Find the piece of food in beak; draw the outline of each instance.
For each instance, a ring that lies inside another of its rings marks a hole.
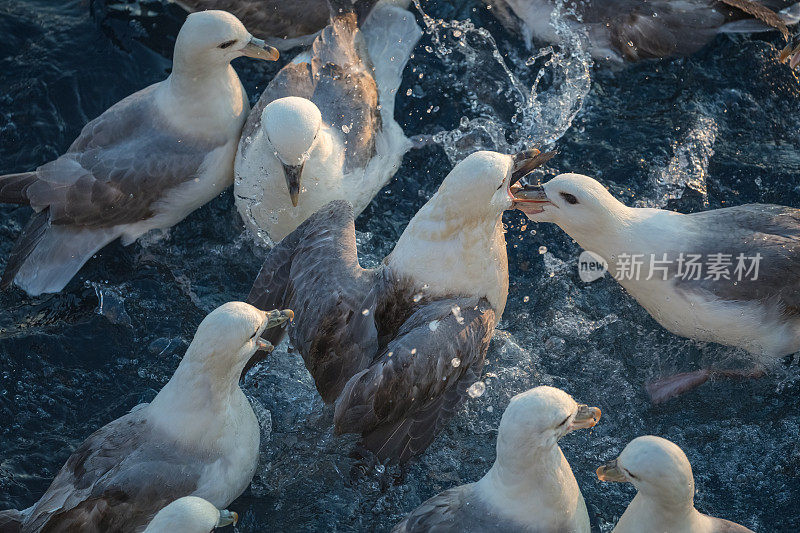
[[[224,527],[230,525],[237,525],[239,517],[237,513],[231,511],[225,510],[221,510],[219,519],[215,527]]]
[[[513,185],[533,170],[541,166],[551,159],[556,155],[557,151],[543,152],[535,148],[533,148],[520,152],[514,155],[514,166],[512,172],[512,178],[509,186]]]
[[[614,459],[595,470],[599,480],[606,482],[627,482],[628,480],[622,471],[618,466],[618,459]]]
[[[293,320],[294,316],[293,311],[289,309],[283,310],[275,310],[267,312],[266,321],[266,329],[272,328],[280,325],[288,321]]]
[[[299,199],[300,186],[300,182],[303,170],[304,164],[298,165],[289,165],[283,164],[286,182],[291,201],[293,206],[297,207]]]
[[[593,407],[582,404],[578,406],[578,410],[569,428],[570,431],[580,429],[591,428],[595,426],[601,417],[601,411],[598,407]]]
[[[270,61],[276,61],[279,57],[279,51],[275,48],[266,44],[263,40],[253,37],[252,36],[247,45],[241,49],[241,53],[243,56]]]

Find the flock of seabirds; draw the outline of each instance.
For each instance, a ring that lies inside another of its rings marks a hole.
[[[14,284],[32,296],[60,291],[98,250],[119,237],[126,246],[152,229],[170,228],[233,184],[237,206],[249,230],[272,246],[245,302],[229,302],[212,311],[202,322],[173,376],[153,400],[99,429],[75,450],[40,500],[28,509],[0,511],[0,531],[207,532],[236,522],[237,514],[224,509],[247,488],[258,464],[260,432],[257,418],[239,386],[240,377],[287,336],[304,361],[324,402],[334,405],[334,432],[361,434],[360,448],[380,462],[406,462],[423,453],[464,402],[469,387],[479,380],[490,339],[505,307],[509,286],[503,212],[519,208],[533,221],[554,223],[609,264],[621,253],[657,254],[708,251],[762,256],[758,278],[753,280],[656,278],[619,280],[625,289],[665,328],[684,337],[739,347],[753,355],[750,372],[708,369],[666,377],[648,386],[653,402],[664,401],[717,376],[759,376],[800,348],[800,210],[776,205],[746,205],[691,214],[625,206],[592,177],[564,173],[541,185],[520,185],[521,179],[555,155],[533,148],[514,154],[477,151],[458,163],[412,220],[379,268],[360,267],[353,221],[397,170],[406,151],[415,147],[394,118],[394,98],[421,31],[403,0],[182,0],[190,14],[177,36],[170,77],[118,102],[86,126],[65,154],[33,171],[0,176],[0,202],[31,206],[34,213],[6,260],[2,287]],[[498,428],[496,461],[480,481],[441,492],[410,513],[393,531],[516,531],[589,532],[590,524],[584,499],[557,441],[573,430],[595,426],[601,410],[577,403],[562,390],[541,386],[512,397]],[[789,26],[800,20],[800,3],[763,0],[590,0],[573,4],[565,21],[586,33],[594,60],[615,63],[693,53],[720,32],[779,31],[790,41]],[[695,510],[692,468],[679,446],[656,436],[639,436],[616,459],[596,470],[600,480],[632,483],[638,490],[614,532],[745,532],[748,528]],[[557,39],[549,22],[557,0],[492,0],[500,21],[532,41]],[[270,81],[253,110],[230,61],[241,56],[269,60],[298,45],[306,47]],[[791,42],[779,55],[793,67],[800,63],[800,45]]]

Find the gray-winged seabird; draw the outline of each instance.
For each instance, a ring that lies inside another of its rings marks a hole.
[[[551,156],[533,149],[516,156],[481,151],[468,156],[451,171],[432,198],[414,215],[391,253],[377,269],[364,269],[359,265],[352,207],[346,201],[334,201],[313,215],[270,251],[247,299],[253,305],[293,306],[298,315],[288,333],[291,344],[300,352],[324,402],[335,403],[335,433],[361,433],[363,445],[383,461],[390,458],[403,462],[424,451],[458,408],[471,385],[479,379],[492,333],[505,308],[508,290],[508,267],[502,213],[516,205],[508,187]],[[267,339],[276,344],[282,334],[267,333]]]
[[[609,60],[615,63],[692,54],[712,40],[718,33],[729,32],[735,33],[764,31],[772,29],[779,30],[788,40],[789,34],[786,24],[793,24],[800,20],[800,6],[795,1],[779,0],[647,0],[588,0],[568,3],[561,0],[484,0],[493,7],[492,11],[505,26],[513,30],[519,30],[530,44],[533,38],[549,42],[559,42],[559,36],[553,24],[553,15],[563,15],[566,24],[586,31],[592,57],[596,60]],[[553,13],[560,3],[559,12]]]
[[[691,465],[681,448],[666,439],[654,436],[641,436],[631,441],[616,459],[596,469],[598,478],[603,481],[632,483],[638,491],[613,530],[613,533],[667,532],[713,533],[753,533],[750,529],[732,522],[700,513],[694,506],[695,485]]]
[[[553,387],[541,386],[513,397],[502,417],[497,436],[497,455],[493,466],[479,481],[449,489],[429,499],[394,527],[393,533],[417,533],[438,532],[481,533],[491,531],[521,533],[534,531],[588,533],[591,529],[585,502],[571,469],[558,444],[559,439],[573,430],[593,427],[600,417],[600,409],[577,404],[567,393]]]
[[[331,0],[331,22],[317,38],[309,51],[299,55],[273,78],[254,107],[244,127],[235,163],[235,197],[238,210],[249,229],[270,244],[277,242],[324,205],[335,199],[348,200],[358,216],[395,173],[412,144],[394,117],[394,104],[404,68],[421,34],[413,15],[404,9],[381,1],[360,26],[350,0]]]
[[[206,11],[188,16],[176,40],[171,76],[124,99],[87,124],[65,154],[31,172],[0,176],[0,202],[30,205],[35,212],[9,255],[0,286],[7,287],[13,282],[32,295],[60,291],[92,255],[118,237],[127,246],[149,230],[169,228],[218,195],[233,181],[233,162],[241,130],[249,109],[246,94],[230,62],[240,56],[277,60],[278,51],[250,35],[238,19],[223,11]]]
[[[662,401],[698,385],[715,376],[758,375],[778,363],[782,357],[800,350],[800,210],[776,205],[752,204],[687,214],[658,209],[628,207],[615,198],[596,180],[579,174],[562,174],[540,186],[526,186],[517,196],[526,201],[521,208],[533,222],[555,222],[582,247],[602,258],[617,281],[666,329],[684,337],[739,347],[753,354],[755,368],[754,372],[715,371],[705,369],[679,375],[648,385],[653,401]]]
[[[204,498],[217,508],[225,508],[247,488],[256,469],[260,442],[259,424],[251,406],[238,384],[242,370],[258,349],[267,350],[272,348],[259,337],[267,329],[280,325],[294,316],[290,310],[265,312],[243,302],[229,302],[217,308],[204,318],[173,376],[149,404],[138,405],[127,414],[102,427],[81,444],[68,459],[40,500],[25,511],[0,511],[0,524],[22,531],[79,531],[87,533],[138,532],[166,505],[178,498],[190,495]]]

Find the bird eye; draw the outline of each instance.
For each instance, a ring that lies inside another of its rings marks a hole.
[[[629,470],[625,469],[625,473],[631,478],[633,479],[637,479],[638,481],[638,477],[632,474]]]
[[[578,199],[573,195],[569,193],[561,192],[560,194],[563,199],[569,204],[574,205],[579,203]]]
[[[230,40],[219,45],[218,48],[223,49],[229,48],[231,46],[236,43],[236,40]]]
[[[258,331],[255,331],[251,337],[250,336],[250,340],[252,340],[254,338],[258,335]]]
[[[505,183],[505,178],[501,183],[496,190],[500,190]]]
[[[570,418],[570,416],[569,416],[566,418],[557,426],[555,427],[560,427],[564,425]]]

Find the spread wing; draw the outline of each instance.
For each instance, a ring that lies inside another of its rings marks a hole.
[[[268,85],[250,115],[244,129],[243,137],[251,136],[259,128],[264,107],[274,100],[289,96],[299,96],[313,101],[321,111],[323,119],[343,140],[348,168],[363,168],[375,152],[375,133],[380,130],[381,120],[378,108],[378,92],[368,54],[357,26],[355,12],[334,18],[314,41],[310,53],[310,61],[287,64]]]
[[[405,461],[424,451],[454,414],[467,395],[467,389],[478,380],[496,321],[495,312],[485,299],[457,298],[435,301],[421,306],[407,319],[398,332],[372,364],[349,380],[336,404],[335,421],[337,433],[362,433],[365,446],[383,460],[388,458]]]
[[[269,252],[246,301],[261,309],[290,308],[295,312],[295,319],[287,328],[293,346],[301,353],[323,399],[327,402],[333,402],[349,378],[370,363],[377,350],[377,333],[374,321],[376,272],[362,269],[358,262],[353,211],[349,203],[340,200],[329,203],[304,222]],[[264,336],[275,345],[280,340],[281,330],[268,330]]]
[[[24,531],[80,531],[84,532],[131,531],[145,524],[161,508],[177,498],[195,492],[201,474],[200,470],[192,467],[192,454],[173,445],[166,446],[153,440],[152,432],[137,410],[103,427],[83,442],[69,458],[44,495],[35,506],[24,522]]]
[[[697,235],[701,235],[698,248],[707,252],[728,254],[730,279],[686,279],[676,278],[676,286],[683,291],[707,291],[724,300],[748,301],[757,300],[762,301],[773,300],[779,302],[782,313],[800,315],[800,210],[776,205],[753,204],[692,214],[689,219],[698,227]],[[757,279],[755,270],[750,272],[742,271],[742,280],[735,272],[738,254],[743,254],[744,258],[753,258],[760,254],[759,260],[745,259],[743,267],[748,270],[757,261]],[[687,248],[686,252],[697,252]],[[702,277],[708,277],[704,270]]]
[[[156,86],[152,86],[130,96],[111,107],[99,117],[87,124],[67,152],[57,159],[38,168],[36,172],[36,180],[25,185],[24,193],[31,206],[38,212],[49,208],[50,224],[67,225],[96,229],[140,221],[152,216],[155,203],[169,190],[197,176],[207,154],[225,142],[216,143],[178,134],[159,118],[160,114],[154,109],[153,94]]]

